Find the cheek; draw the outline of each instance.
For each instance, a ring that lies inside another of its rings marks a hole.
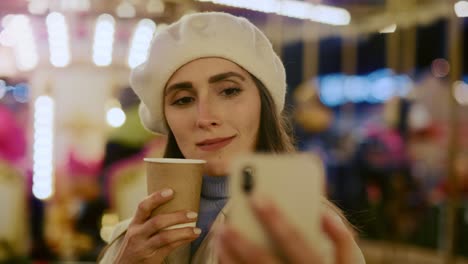
[[[260,105],[255,113],[254,118],[254,120],[252,122],[252,126],[253,126],[252,130],[254,131],[253,139],[255,143],[256,144],[259,131],[261,119],[261,112]]]
[[[243,115],[239,115],[239,121],[242,122],[242,125],[245,131],[244,132],[248,137],[249,144],[255,144],[260,124],[260,114],[261,110],[260,107],[260,103],[256,101],[251,101],[248,107],[243,107]]]
[[[178,117],[179,116],[171,111],[168,111],[166,108],[164,114],[167,124],[172,131],[174,130],[174,129],[178,124],[177,119]]]
[[[259,127],[260,123],[260,109],[258,108],[250,108],[245,112],[247,112],[245,116],[246,116],[246,124],[248,127],[252,132],[253,133],[257,131]]]
[[[167,123],[175,138],[179,146],[182,148],[185,142],[189,140],[187,138],[190,134],[187,127],[189,124],[189,115],[180,113],[173,111],[166,111],[165,117],[166,116]]]
[[[182,131],[188,125],[192,115],[191,113],[191,109],[177,109],[173,107],[165,107],[164,110],[164,115],[166,119],[168,125],[174,133],[176,133],[175,129],[177,132]]]

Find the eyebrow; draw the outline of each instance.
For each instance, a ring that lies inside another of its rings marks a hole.
[[[218,74],[211,76],[208,80],[209,84],[219,82],[231,77],[236,77],[242,80],[243,81],[245,81],[245,77],[238,73],[234,72],[227,72]],[[167,87],[165,95],[167,95],[177,90],[189,90],[193,89],[193,86],[191,82],[181,82],[168,86],[170,87]]]
[[[245,77],[238,73],[234,72],[225,72],[227,73],[223,73],[215,75],[209,78],[209,83],[215,83],[231,77],[237,77],[243,81],[245,81]]]

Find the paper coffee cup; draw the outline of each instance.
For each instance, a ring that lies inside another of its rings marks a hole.
[[[190,210],[198,213],[199,209],[200,197],[203,171],[206,161],[202,160],[186,159],[154,158],[145,158],[146,169],[147,191],[148,195],[166,188],[171,188],[174,192],[174,198],[154,210],[152,214],[155,215],[165,213],[169,213],[181,210]],[[167,263],[175,263],[188,264],[190,260],[190,245],[185,245],[174,250],[171,254],[166,257]],[[172,226],[165,229],[183,228],[188,226],[195,227],[196,222],[191,222]]]
[[[145,158],[146,168],[147,191],[148,195],[166,188],[171,188],[174,192],[174,198],[159,207],[153,211],[153,215],[164,213],[169,213],[181,210],[190,210],[196,212],[199,210],[199,205],[203,171],[206,161],[202,160],[188,159],[154,158]]]

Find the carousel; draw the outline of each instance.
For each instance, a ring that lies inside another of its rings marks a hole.
[[[131,216],[140,200],[146,196],[143,157],[162,157],[166,137],[147,132],[138,121],[138,99],[129,86],[129,71],[146,61],[152,39],[158,31],[185,14],[207,11],[220,11],[246,17],[265,33],[284,62],[288,77],[288,103],[299,150],[319,153],[327,165],[327,193],[350,217],[360,236],[359,242],[368,263],[468,263],[468,40],[468,1],[463,0],[198,0],[1,0],[0,5],[0,210],[4,212],[0,224],[0,262],[61,261],[93,261],[106,242],[115,224]]]

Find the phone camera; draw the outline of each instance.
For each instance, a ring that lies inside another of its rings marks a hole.
[[[242,187],[245,193],[250,194],[253,189],[254,185],[253,174],[253,169],[250,167],[245,167],[242,171],[243,176]]]

